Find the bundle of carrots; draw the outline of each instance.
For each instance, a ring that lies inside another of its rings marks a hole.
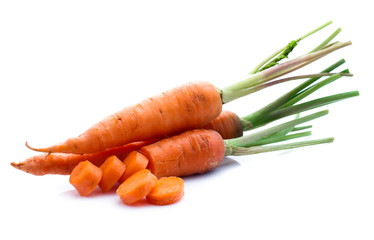
[[[219,89],[207,82],[191,82],[145,100],[136,105],[127,107],[105,118],[77,137],[71,138],[62,143],[44,148],[35,148],[26,143],[27,147],[33,150],[46,153],[29,158],[19,163],[11,163],[13,167],[35,175],[54,174],[70,174],[70,181],[80,194],[85,196],[91,193],[97,185],[106,193],[119,181],[117,193],[125,204],[131,204],[145,197],[149,203],[161,205],[173,203],[179,200],[184,195],[182,176],[207,172],[219,166],[226,155],[243,155],[301,147],[332,142],[333,138],[313,140],[276,145],[274,143],[311,135],[311,131],[301,131],[312,126],[296,126],[314,119],[326,115],[328,111],[321,111],[301,118],[299,113],[359,95],[358,91],[345,92],[299,103],[303,99],[322,87],[344,76],[353,76],[346,70],[334,73],[333,71],[344,63],[344,58],[318,73],[281,78],[285,75],[303,67],[342,47],[349,46],[351,42],[330,42],[342,30],[338,29],[314,49],[305,55],[283,62],[300,41],[329,25],[330,21],[286,45],[264,60],[242,80],[225,88]],[[222,110],[222,105],[229,102],[268,87],[295,79],[308,79],[269,104],[242,118],[231,112]],[[274,121],[291,115],[297,115],[296,119],[245,136],[245,131],[261,127]]]

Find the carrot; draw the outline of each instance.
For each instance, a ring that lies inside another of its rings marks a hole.
[[[135,173],[141,170],[146,168],[148,164],[148,159],[142,154],[136,151],[133,151],[125,158],[123,162],[126,167],[126,169],[122,175],[119,179],[118,182],[121,183],[127,179],[129,177]]]
[[[69,175],[77,164],[82,161],[88,160],[89,161],[98,167],[101,166],[108,157],[113,155],[122,160],[132,151],[140,149],[140,147],[144,146],[159,140],[159,138],[149,139],[150,140],[144,141],[135,142],[125,145],[109,149],[99,152],[91,154],[70,154],[60,153],[42,154],[31,157],[19,163],[12,162],[11,165],[16,168],[25,172],[35,175],[57,174],[64,175]]]
[[[185,130],[199,128],[205,125],[218,116],[221,112],[222,104],[220,96],[215,86],[209,83],[203,82],[197,82],[195,83],[189,83],[165,92],[163,94],[149,98],[133,106],[128,107],[107,117],[90,128],[78,137],[69,139],[66,142],[45,148],[30,148],[34,150],[45,152],[84,153],[93,153],[101,151],[105,149],[114,147],[137,141],[174,134]]]
[[[83,154],[98,152],[110,148],[127,144],[131,142],[144,140],[155,137],[170,136],[184,131],[203,127],[219,115],[223,104],[273,85],[284,81],[274,80],[301,67],[305,66],[338,49],[342,48],[351,44],[351,42],[347,42],[343,43],[339,42],[326,46],[328,42],[324,41],[324,45],[318,50],[288,61],[278,64],[281,58],[277,58],[271,67],[266,65],[266,61],[263,67],[255,71],[244,79],[221,89],[217,89],[212,83],[202,82],[189,83],[167,91],[160,95],[149,98],[135,105],[126,108],[105,118],[77,137],[71,138],[59,144],[44,148],[36,148],[26,144],[29,148],[37,151],[53,153],[57,152]],[[288,45],[282,48],[281,52],[290,52],[296,43],[308,36],[318,31],[331,23],[329,22],[292,42],[292,47]]]
[[[152,190],[146,197],[147,201],[152,204],[159,205],[166,205],[174,203],[178,201],[183,197],[184,193],[184,182],[182,178],[176,177],[163,177],[159,179],[158,179],[156,183],[154,188]]]
[[[81,196],[86,196],[90,194],[96,187],[99,183],[101,179],[102,175],[102,170],[94,165],[88,161],[83,161],[78,164],[73,170],[70,176],[69,182],[70,180],[70,182],[76,189]]]
[[[305,134],[295,136],[287,134],[297,125],[325,115],[329,112],[327,111],[323,111],[293,120],[261,131],[241,137],[224,141],[221,136],[215,131],[202,129],[187,131],[169,138],[166,138],[150,145],[142,147],[139,151],[150,160],[147,168],[158,178],[172,176],[185,176],[207,172],[216,168],[220,165],[225,156],[232,155],[246,155],[264,152],[280,150],[332,142],[334,138],[330,138],[277,145],[265,146],[268,144],[288,140],[293,138],[305,136]]]
[[[219,166],[225,155],[225,149],[222,138],[216,131],[199,129],[201,130],[193,130],[184,132],[180,134],[160,141],[141,148],[139,151],[147,157],[149,161],[148,168],[157,178],[172,176],[186,176],[198,173],[204,173],[214,169]]]
[[[116,191],[123,203],[128,204],[132,204],[140,200],[146,196],[152,190],[156,183],[157,179],[148,169],[144,169],[139,171],[132,175],[121,184]]]
[[[115,184],[122,175],[126,168],[125,164],[115,156],[110,156],[112,157],[107,158],[105,162],[100,166],[100,168],[103,172],[101,180],[99,183],[99,187],[100,187],[102,191],[106,192],[110,190]]]

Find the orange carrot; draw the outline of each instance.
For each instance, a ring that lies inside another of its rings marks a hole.
[[[326,115],[328,111],[322,111],[299,118],[241,137],[227,140],[223,140],[220,134],[212,130],[200,129],[187,131],[169,138],[164,139],[149,145],[143,147],[138,151],[148,158],[149,162],[147,168],[158,178],[170,176],[186,176],[194,174],[203,173],[214,169],[218,167],[226,155],[246,155],[301,147],[332,142],[333,138],[320,139],[301,142],[294,142],[286,144],[274,145],[267,145],[274,143],[305,136],[309,134],[289,134],[295,126]]]
[[[76,189],[81,196],[86,196],[90,194],[96,187],[99,183],[101,179],[102,175],[102,170],[94,165],[88,161],[83,161],[78,164],[73,170],[69,180],[70,182]]]
[[[148,169],[144,169],[139,171],[132,175],[121,184],[116,191],[123,203],[128,204],[132,204],[140,200],[146,196],[152,190],[156,183],[157,179]]]
[[[87,130],[87,131],[77,137],[69,139],[60,144],[45,148],[33,148],[26,144],[30,148],[37,151],[53,153],[53,152],[74,153],[80,154],[85,153],[93,153],[101,151],[105,149],[127,144],[131,142],[145,140],[156,137],[161,137],[170,135],[190,129],[199,128],[207,124],[214,119],[220,114],[222,106],[220,95],[215,86],[206,82],[196,82],[180,86],[157,96],[149,98],[136,105],[128,107],[107,117]]]
[[[158,178],[170,176],[185,176],[200,173],[204,173],[218,167],[222,161],[225,155],[225,147],[222,137],[215,131],[202,129],[183,132],[180,134],[143,147],[138,151],[148,158],[149,163],[147,168]]]
[[[159,179],[158,179],[156,183],[154,188],[152,190],[146,197],[147,201],[152,204],[159,205],[166,205],[174,203],[178,201],[183,197],[184,193],[184,182],[182,178],[176,177],[163,177]]]
[[[126,168],[125,164],[115,156],[114,155],[110,157],[106,159],[106,160],[100,167],[103,173],[101,180],[99,183],[99,187],[105,192],[109,191],[115,184],[122,175],[124,172]]]
[[[22,162],[18,163],[12,162],[11,165],[16,168],[25,172],[36,175],[55,174],[67,175],[71,173],[73,169],[79,162],[87,160],[97,166],[101,166],[108,157],[113,155],[122,160],[132,151],[140,149],[140,147],[150,144],[154,142],[159,139],[154,138],[149,140],[145,141],[134,142],[126,145],[105,150],[101,152],[90,154],[70,154],[60,153],[42,154],[29,158]]]
[[[123,162],[126,167],[126,169],[122,176],[119,178],[118,182],[121,183],[127,179],[129,177],[135,173],[141,170],[146,168],[148,164],[148,159],[142,154],[136,151],[133,151],[125,158]]]
[[[217,131],[222,137],[224,139],[228,139],[235,138],[243,136],[243,127],[241,119],[234,113],[230,111],[224,110],[226,111],[222,111],[220,115],[215,119],[208,124],[203,127],[204,129],[213,130]]]

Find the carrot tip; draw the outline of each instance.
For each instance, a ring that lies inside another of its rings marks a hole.
[[[20,163],[11,162],[11,166],[12,166],[18,169],[20,168]]]
[[[17,169],[23,171],[25,171],[23,166],[25,165],[21,162],[17,163],[15,162],[11,162],[11,166],[12,166]]]
[[[49,150],[45,148],[35,148],[30,146],[27,141],[25,143],[26,147],[30,149],[31,150],[41,152],[49,152]]]

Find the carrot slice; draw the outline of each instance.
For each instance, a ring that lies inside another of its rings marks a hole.
[[[118,181],[120,183],[124,182],[126,179],[135,173],[141,170],[146,168],[148,164],[148,159],[142,154],[136,151],[133,151],[125,158],[123,162],[126,166],[126,170],[125,171]]]
[[[125,180],[119,187],[116,191],[123,203],[127,204],[131,204],[136,202],[147,196],[150,191],[152,190],[156,183],[157,179],[148,169],[144,169],[137,172]]]
[[[73,185],[81,196],[87,196],[93,191],[100,181],[102,176],[102,170],[87,160],[79,163],[73,170],[70,176],[69,182]]]
[[[174,203],[180,200],[184,195],[184,182],[182,178],[176,177],[163,177],[159,179],[158,179],[155,186],[152,190],[146,197],[147,201],[152,204],[159,205],[166,205]]]
[[[99,187],[105,192],[109,191],[115,184],[122,175],[124,172],[126,168],[125,164],[114,155],[109,157],[105,160],[105,161],[100,167],[100,168],[103,172],[103,174],[100,182],[99,183]]]

